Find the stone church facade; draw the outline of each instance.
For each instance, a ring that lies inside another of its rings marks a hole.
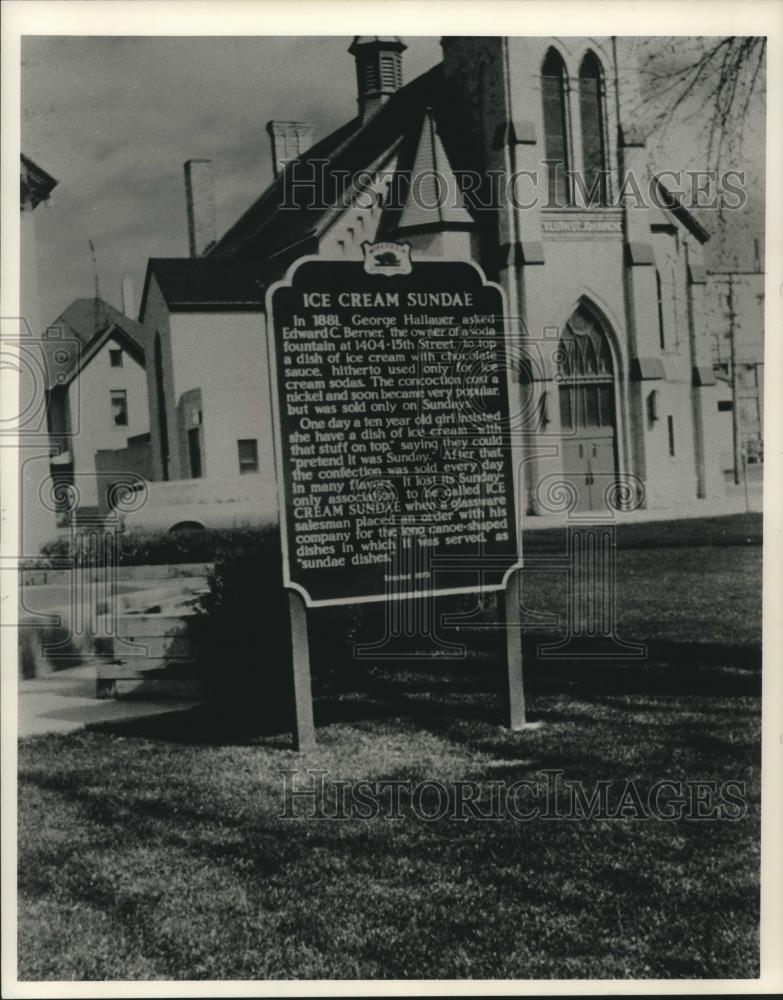
[[[718,443],[714,431],[717,394],[704,315],[705,273],[701,251],[708,235],[679,199],[653,176],[643,140],[635,126],[639,95],[632,43],[608,38],[443,38],[443,62],[403,87],[404,44],[396,37],[356,37],[350,49],[357,65],[358,117],[307,149],[311,130],[301,121],[269,123],[277,176],[271,186],[220,239],[215,235],[208,163],[192,160],[187,166],[191,259],[150,263],[140,319],[166,370],[147,364],[154,465],[162,479],[170,466],[187,478],[187,441],[170,441],[183,424],[183,404],[198,396],[201,440],[214,440],[214,456],[199,456],[198,469],[223,468],[227,440],[252,441],[264,477],[272,440],[269,415],[246,421],[239,410],[269,400],[262,287],[280,278],[297,259],[308,254],[361,259],[364,242],[409,242],[412,258],[470,259],[504,288],[518,396],[512,403],[525,450],[523,495],[527,514],[544,514],[557,508],[565,486],[573,509],[601,512],[619,479],[626,503],[654,508],[691,506],[723,495]],[[215,351],[199,351],[200,342],[230,337],[241,311],[241,355],[231,362],[241,374],[241,393],[231,401],[210,388],[216,372],[199,371],[199,364],[216,364]],[[629,172],[647,197],[643,206],[626,183]],[[163,412],[168,436],[158,433]]]

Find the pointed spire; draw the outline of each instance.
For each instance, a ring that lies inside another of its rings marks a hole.
[[[424,226],[460,228],[473,228],[474,220],[464,205],[464,200],[450,161],[446,153],[436,127],[431,110],[427,108],[424,115],[421,131],[411,173],[411,181],[397,230]]]

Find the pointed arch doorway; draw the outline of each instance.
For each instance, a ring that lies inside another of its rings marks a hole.
[[[581,512],[604,510],[606,492],[617,472],[617,428],[615,398],[615,375],[612,354],[603,324],[597,316],[584,305],[580,305],[567,322],[560,339],[557,360],[564,478],[575,488],[577,497],[575,510]]]

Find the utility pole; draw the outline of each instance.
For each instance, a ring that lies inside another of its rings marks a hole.
[[[740,484],[740,470],[743,458],[742,453],[742,445],[739,418],[739,400],[736,355],[736,340],[733,279],[733,275],[729,273],[727,301],[729,322],[731,379],[732,395],[732,425],[733,447],[734,485]]]

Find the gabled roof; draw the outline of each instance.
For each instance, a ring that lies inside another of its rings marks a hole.
[[[254,239],[275,216],[284,199],[284,176],[291,176],[293,170],[298,178],[314,177],[314,188],[323,177],[316,164],[327,161],[334,157],[361,130],[361,120],[357,118],[350,121],[310,148],[303,157],[288,164],[272,183],[215,244],[208,253],[211,258],[231,257],[239,250],[243,249],[250,240]],[[300,210],[297,204],[294,208],[282,210],[291,217]]]
[[[78,298],[71,303],[49,327],[61,327],[67,336],[75,337],[82,345],[86,345],[99,333],[112,323],[121,328],[136,344],[143,354],[144,346],[144,331],[140,324],[125,315],[109,303],[100,298]]]
[[[171,312],[198,311],[257,311],[263,308],[267,281],[263,278],[259,262],[232,259],[204,258],[151,258],[148,262],[139,318],[144,318],[151,279],[153,275]]]
[[[48,363],[49,389],[68,384],[82,370],[109,339],[116,339],[139,364],[145,365],[145,337],[143,328],[103,299],[97,298],[80,298],[73,301],[47,329],[41,341]],[[79,350],[72,352],[66,348],[68,340],[79,342]],[[60,355],[65,343],[67,360],[61,362]],[[59,336],[53,336],[55,331],[59,331]]]
[[[290,163],[261,196],[211,249],[209,258],[250,257],[268,260],[296,246],[298,254],[308,250],[307,242],[321,235],[349,202],[356,176],[387,160],[396,150],[412,143],[414,151],[422,134],[422,119],[429,109],[432,120],[438,122],[437,148],[430,143],[430,158],[441,155],[448,162],[446,152],[458,129],[449,126],[449,108],[443,92],[442,65],[437,65],[391,95],[384,105],[366,121],[354,119],[311,148],[300,159]]]

